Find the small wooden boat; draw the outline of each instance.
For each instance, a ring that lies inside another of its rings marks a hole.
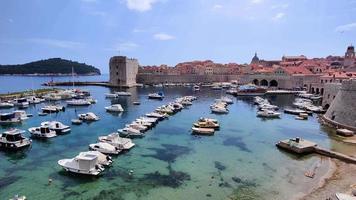
[[[192,132],[193,134],[206,135],[213,135],[215,131],[214,129],[210,128],[200,128],[192,127]]]

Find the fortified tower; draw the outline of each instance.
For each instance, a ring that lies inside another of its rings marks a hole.
[[[128,58],[125,56],[115,56],[110,58],[109,66],[110,68],[110,85],[115,86],[122,87],[120,86],[127,87],[132,87],[136,85],[136,76],[138,72],[138,60],[133,58]]]
[[[345,68],[352,67],[354,64],[356,57],[355,58],[355,53],[354,46],[350,45],[351,46],[348,46],[346,51],[345,53],[344,62],[344,66]]]
[[[352,79],[348,80],[342,81],[342,85],[334,100],[332,102],[329,108],[323,117],[326,121],[336,126],[350,129],[356,131],[356,79]]]

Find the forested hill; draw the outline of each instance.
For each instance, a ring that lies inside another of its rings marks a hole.
[[[68,74],[72,74],[72,67],[75,74],[80,75],[100,75],[100,70],[94,66],[88,65],[84,63],[79,63],[74,61],[57,58],[49,58],[51,59],[41,60],[24,64],[12,65],[0,65],[0,75],[2,74],[25,75],[30,74],[47,75],[45,74],[57,75]]]

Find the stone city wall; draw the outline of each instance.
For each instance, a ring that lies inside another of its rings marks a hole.
[[[139,83],[144,84],[149,84],[170,83],[201,83],[222,82],[228,82],[234,80],[238,80],[240,76],[236,75],[198,75],[194,74],[176,75],[167,75],[147,74],[137,74],[137,79],[135,80]]]

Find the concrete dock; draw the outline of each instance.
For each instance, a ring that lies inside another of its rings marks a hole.
[[[299,138],[292,138],[294,139],[281,140],[275,145],[279,148],[292,152],[299,154],[306,154],[315,153],[332,158],[338,159],[345,162],[349,163],[356,164],[356,158],[348,156],[344,154],[326,149],[318,146],[316,143],[306,140]]]

